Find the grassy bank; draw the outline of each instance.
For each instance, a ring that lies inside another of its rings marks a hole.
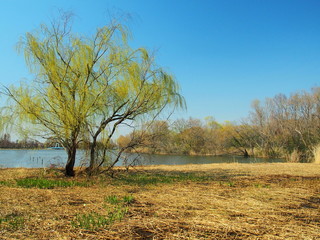
[[[220,164],[173,166],[154,166],[137,168],[129,173],[119,170],[113,178],[102,176],[90,178],[80,174],[75,178],[67,180],[59,170],[25,169],[0,169],[0,239],[318,239],[320,235],[320,164],[303,164],[277,163],[275,164]]]

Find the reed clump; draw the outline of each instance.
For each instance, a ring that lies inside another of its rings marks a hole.
[[[320,164],[320,145],[317,145],[314,149],[313,153],[314,157],[314,163],[319,164]]]

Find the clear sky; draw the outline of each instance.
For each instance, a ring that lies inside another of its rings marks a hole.
[[[168,0],[27,0],[0,0],[0,82],[5,85],[16,84],[24,78],[31,79],[22,56],[17,54],[15,46],[20,36],[37,28],[42,23],[48,23],[59,9],[73,12],[76,16],[74,24],[75,30],[89,35],[98,27],[108,22],[108,12],[115,13],[122,12],[131,14],[133,18],[129,23],[134,38],[130,44],[135,48],[142,46],[155,51],[158,63],[176,76],[187,103],[188,111],[175,114],[174,118],[187,117],[203,118],[210,115],[220,122],[227,120],[236,121],[248,116],[252,100],[272,97],[278,93],[288,94],[300,90],[308,90],[320,84],[320,0]]]

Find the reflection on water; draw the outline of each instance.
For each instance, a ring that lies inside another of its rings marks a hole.
[[[50,150],[44,149],[42,150],[0,150],[0,167],[4,168],[12,168],[25,167],[25,168],[60,167],[65,165],[67,158],[67,153],[63,150]],[[84,156],[84,151],[78,151],[77,162],[77,166],[79,166]]]
[[[240,163],[253,163],[276,162],[282,162],[285,160],[279,159],[246,158],[235,156],[183,156],[161,155],[155,155],[143,154],[139,155],[133,154],[126,154],[124,158],[115,165],[120,167],[125,161],[126,165],[134,160],[136,165],[171,165],[194,164],[223,163],[231,163],[235,162]],[[23,167],[27,168],[58,167],[63,167],[65,164],[68,156],[64,150],[52,150],[45,149],[41,150],[0,150],[0,168],[14,168]],[[82,166],[86,164],[88,158],[86,152],[82,150],[77,150],[76,166]]]

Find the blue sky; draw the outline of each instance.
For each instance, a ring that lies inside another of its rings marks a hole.
[[[320,84],[320,1],[272,0],[219,0],[117,0],[68,0],[61,1],[45,0],[0,0],[0,82],[5,85],[16,84],[24,78],[31,79],[22,56],[17,54],[15,46],[20,36],[35,29],[42,23],[48,23],[59,9],[73,11],[75,15],[74,30],[87,34],[93,33],[96,28],[108,22],[108,11],[115,14],[122,12],[132,14],[132,20],[128,22],[134,38],[130,45],[135,48],[142,46],[156,53],[158,63],[175,75],[180,85],[188,107],[187,112],[175,113],[174,118],[185,117],[203,118],[210,115],[220,122],[227,120],[234,121],[240,120],[248,115],[252,100],[271,97],[279,93],[289,94],[301,90],[308,90]]]

